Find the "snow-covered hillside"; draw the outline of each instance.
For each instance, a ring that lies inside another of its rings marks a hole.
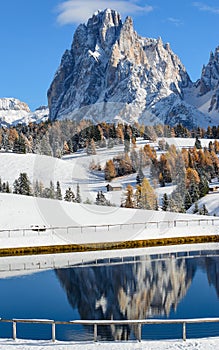
[[[31,122],[35,122],[38,123],[42,121],[46,121],[48,119],[49,111],[47,107],[40,107],[33,112],[31,112],[27,104],[15,98],[0,98],[0,126],[7,126],[20,124],[24,124],[26,125]]]
[[[115,145],[112,149],[106,148],[99,148],[96,155],[87,155],[86,150],[84,149],[70,155],[65,156],[61,159],[51,157],[42,155],[32,154],[0,153],[0,177],[4,183],[8,181],[11,187],[13,187],[14,180],[18,178],[19,174],[25,172],[32,183],[37,180],[42,182],[45,187],[49,186],[50,180],[55,184],[59,180],[63,196],[66,189],[70,186],[76,193],[76,187],[79,183],[82,201],[86,201],[87,197],[90,201],[95,202],[98,191],[103,191],[107,200],[119,207],[123,199],[126,187],[129,184],[135,187],[136,183],[136,173],[121,177],[115,178],[111,183],[122,186],[123,190],[112,192],[107,192],[106,187],[108,183],[104,178],[104,171],[93,171],[89,169],[91,163],[99,164],[103,170],[106,162],[106,161],[120,154],[124,151],[124,145]],[[164,138],[169,145],[175,145],[178,150],[186,147],[193,147],[195,143],[195,139],[191,138]],[[161,187],[157,186],[156,190],[160,203],[164,193],[170,194],[173,189],[172,186]],[[149,142],[139,138],[136,145],[138,150]],[[200,139],[201,143],[203,147],[207,147],[211,139]],[[150,179],[150,172],[147,166],[144,170],[144,175]],[[158,149],[158,142],[149,144]],[[161,152],[158,151],[158,157]]]

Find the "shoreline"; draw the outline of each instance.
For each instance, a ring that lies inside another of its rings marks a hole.
[[[163,247],[171,245],[201,244],[202,243],[219,243],[219,235],[215,234],[214,235],[188,236],[170,237],[151,239],[134,240],[105,242],[86,243],[70,244],[46,245],[42,245],[19,247],[20,246],[14,247],[0,248],[0,257],[12,256],[31,255],[57,254],[64,253],[90,252],[97,251],[102,251],[127,249],[140,248],[155,247],[159,246]]]

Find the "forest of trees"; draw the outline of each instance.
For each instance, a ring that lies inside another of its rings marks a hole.
[[[129,184],[126,189],[125,199],[121,206],[131,208],[158,209],[157,199],[153,188],[160,186],[164,187],[168,184],[175,185],[175,188],[169,197],[165,192],[162,202],[162,210],[166,211],[181,212],[185,212],[202,197],[208,193],[209,189],[209,184],[214,178],[218,178],[219,174],[219,162],[218,158],[219,150],[219,144],[217,140],[209,142],[208,148],[202,149],[199,139],[197,138],[194,147],[190,149],[177,150],[175,146],[170,146],[166,152],[157,157],[155,149],[148,144],[137,152],[135,150],[135,160],[137,176],[136,177],[136,187],[135,189]],[[144,175],[142,168],[150,165],[151,185]],[[202,214],[207,215],[207,209],[205,206],[202,208],[196,208],[195,212]],[[111,166],[114,164],[111,160]]]
[[[131,147],[136,141],[136,137],[142,137],[154,141],[159,137],[194,137],[219,139],[219,126],[209,126],[206,130],[202,128],[198,128],[193,130],[189,130],[180,124],[173,127],[160,124],[152,126],[146,126],[136,123],[132,126],[120,124],[108,124],[104,122],[94,126],[89,120],[84,120],[77,122],[69,120],[51,122],[49,121],[38,124],[31,123],[28,125],[20,125],[0,128],[0,151],[20,153],[33,153],[47,155],[55,157],[60,157],[65,154],[75,152],[79,149],[86,148],[88,154],[96,154],[96,148],[105,147],[112,148],[116,144],[123,144],[125,153],[129,152]],[[160,144],[161,149],[167,146],[161,139]]]
[[[175,188],[171,195],[164,194],[162,209],[173,211],[184,212],[194,203],[208,192],[208,184],[214,178],[219,176],[219,165],[218,161],[219,147],[219,126],[209,126],[206,130],[200,127],[190,131],[181,124],[172,127],[165,125],[144,126],[136,123],[132,126],[120,124],[108,124],[104,122],[94,126],[90,121],[84,120],[77,122],[69,120],[46,122],[38,124],[31,123],[27,126],[19,125],[15,127],[0,127],[0,148],[1,152],[34,153],[57,157],[74,152],[80,149],[85,149],[88,155],[96,155],[96,149],[104,147],[112,148],[116,145],[123,145],[123,152],[106,162],[104,169],[105,180],[110,181],[114,178],[130,174],[136,173],[136,185],[134,189],[131,185],[127,185],[125,197],[121,205],[128,208],[158,209],[158,204],[154,189],[158,186],[164,187],[168,184],[174,184]],[[69,187],[62,196],[59,181],[55,186],[51,181],[49,187],[45,187],[41,182],[37,181],[31,184],[27,176],[21,173],[18,179],[14,180],[13,189],[10,188],[9,183],[0,181],[0,192],[30,195],[48,198],[63,199],[67,201],[80,203],[81,199],[79,184],[75,192]],[[167,144],[164,137],[194,137],[196,140],[193,148],[179,151],[174,147]],[[141,148],[137,150],[136,141],[137,136],[154,142],[159,137],[158,149],[163,153],[158,157],[155,149],[148,143]],[[109,205],[102,192],[98,192],[95,204]],[[215,139],[214,143],[210,140],[208,148],[202,148],[200,138]],[[144,167],[150,167],[150,183],[144,176]],[[101,170],[100,165],[90,164],[90,170]],[[195,208],[196,212],[206,213],[206,208]]]

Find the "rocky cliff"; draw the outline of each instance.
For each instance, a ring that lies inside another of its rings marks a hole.
[[[87,24],[80,25],[75,32],[71,49],[66,51],[62,58],[60,66],[48,91],[48,102],[51,120],[67,117],[77,119],[88,118],[94,121],[115,121],[119,120],[132,123],[136,121],[147,124],[151,124],[159,122],[173,124],[180,121],[190,127],[196,124],[207,124],[209,121],[194,103],[185,99],[185,95],[191,96],[191,91],[194,87],[185,68],[178,57],[172,51],[169,44],[164,44],[160,38],[154,39],[140,37],[134,30],[132,19],[128,16],[123,24],[119,14],[115,11],[108,9],[96,13],[88,20]],[[205,68],[197,95],[205,92],[209,88],[205,81],[204,76],[209,75],[208,71],[217,71],[218,54],[215,54],[211,64],[212,68]],[[210,90],[216,83],[214,77],[210,81]],[[217,105],[214,98],[212,105]]]

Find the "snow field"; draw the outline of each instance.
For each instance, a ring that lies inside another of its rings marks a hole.
[[[77,349],[78,350],[91,350],[95,349],[108,350],[215,350],[219,348],[219,337],[214,338],[194,339],[188,340],[184,343],[182,340],[174,341],[148,341],[136,342],[132,341],[126,342],[113,342],[109,343],[105,342],[101,343],[79,342],[58,342],[58,341],[54,343],[46,341],[42,341],[18,340],[15,342],[9,339],[5,339],[0,340],[0,345],[1,349],[6,350],[16,349],[21,350],[50,350],[51,348],[59,350]]]

